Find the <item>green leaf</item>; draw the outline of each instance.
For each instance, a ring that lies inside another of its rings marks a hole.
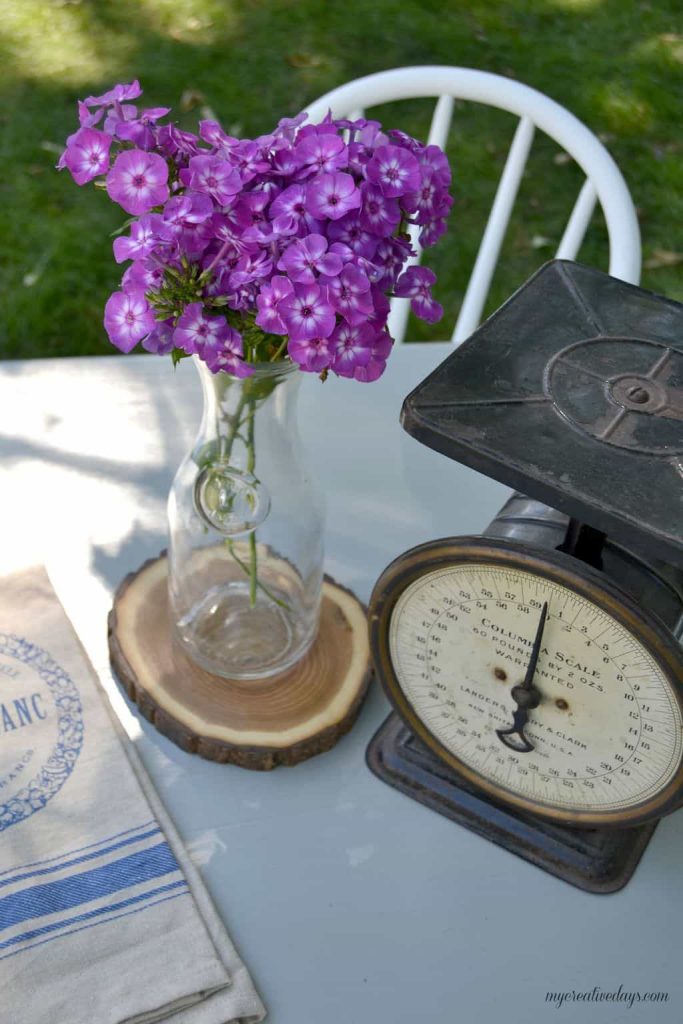
[[[114,238],[123,235],[126,230],[138,219],[134,217],[130,217],[124,221],[122,225],[116,230],[110,233],[109,237]]]
[[[173,365],[175,368],[181,360],[188,357],[188,353],[181,349],[174,346],[171,353]]]

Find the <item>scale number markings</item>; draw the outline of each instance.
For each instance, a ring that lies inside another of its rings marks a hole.
[[[555,581],[525,571],[483,564],[469,564],[432,571],[409,586],[398,600],[391,617],[389,642],[391,659],[401,690],[416,714],[439,744],[466,766],[502,790],[556,809],[606,812],[628,809],[658,794],[678,771],[683,753],[683,721],[679,705],[663,673],[638,638],[595,603]],[[522,683],[529,661],[539,613],[547,601],[548,613],[534,678],[541,702],[530,712],[525,731],[534,748],[528,752],[509,750],[495,732],[510,727],[516,705],[510,690]]]

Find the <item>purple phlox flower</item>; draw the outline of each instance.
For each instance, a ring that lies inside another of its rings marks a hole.
[[[280,119],[275,129],[273,134],[282,136],[291,141],[293,141],[299,128],[307,118],[306,112],[302,112],[291,118],[284,118]]]
[[[115,130],[117,137],[126,141],[130,141],[140,148],[146,150],[153,148],[156,142],[155,134],[153,127],[157,120],[170,112],[170,108],[150,108],[145,110],[136,118],[119,122]]]
[[[222,213],[214,213],[210,219],[212,235],[215,240],[222,244],[229,242],[241,253],[242,250],[248,251],[252,246],[243,246],[234,222],[231,215]]]
[[[419,187],[421,179],[419,164],[416,157],[407,150],[395,145],[386,145],[377,148],[367,166],[367,179],[378,186],[387,197],[399,197],[408,192],[415,192]]]
[[[316,336],[308,339],[290,339],[287,348],[287,352],[291,359],[299,365],[302,370],[313,372],[318,372],[331,368],[333,357],[333,351],[330,344],[330,338]]]
[[[332,370],[340,376],[352,378],[357,367],[366,366],[372,356],[372,344],[374,337],[373,329],[366,323],[351,324],[346,322],[341,322],[335,329],[330,338],[330,343],[333,354]]]
[[[348,146],[348,170],[358,177],[364,179],[366,176],[366,168],[374,152],[368,147],[358,142],[351,142]]]
[[[446,218],[453,203],[448,187],[450,183],[450,169],[444,153],[438,146],[427,146],[419,156],[421,175],[421,183],[416,192],[407,194],[403,197],[402,204],[405,210],[413,214],[412,221],[422,226],[419,238],[420,244],[424,246],[433,245],[444,232],[446,228]]]
[[[240,257],[229,279],[230,288],[236,290],[246,284],[263,279],[270,276],[273,268],[272,261],[266,252],[262,251],[257,254],[246,254]]]
[[[205,254],[214,237],[212,223],[212,218],[198,222],[186,221],[176,235],[177,245],[188,258],[195,259]]]
[[[454,203],[453,197],[444,188],[438,191],[434,201],[434,208],[435,218],[447,217]]]
[[[331,173],[345,168],[348,163],[347,148],[342,138],[335,134],[319,133],[310,135],[297,142],[293,153],[301,166],[300,177],[307,177],[313,173]]]
[[[158,354],[168,354],[174,347],[173,333],[174,332],[172,319],[161,322],[157,322],[154,328],[142,341],[142,346],[146,351]]]
[[[286,327],[291,340],[303,341],[318,337],[329,337],[336,323],[335,313],[328,300],[327,291],[314,284],[297,284],[292,294],[285,296],[278,304],[277,309]]]
[[[384,328],[390,311],[390,302],[384,290],[374,284],[371,288],[371,294],[374,312],[368,319],[370,324],[378,331]]]
[[[376,284],[381,281],[384,275],[384,270],[374,262],[369,261],[363,257],[355,257],[355,266],[364,273],[371,284]]]
[[[391,141],[399,146],[408,150],[418,157],[424,152],[425,148],[423,144],[409,135],[398,129],[389,129],[386,134]]]
[[[137,107],[132,104],[122,104],[118,103],[113,107],[109,108],[106,113],[105,121],[103,126],[105,131],[112,136],[116,135],[118,126],[126,121],[131,121],[135,119],[137,114]]]
[[[431,175],[426,175],[423,179],[421,186],[417,193],[412,193],[405,196],[402,201],[405,209],[413,215],[411,219],[414,223],[424,226],[428,225],[431,221],[443,219],[447,217],[453,203],[453,199],[445,189],[438,186]]]
[[[447,189],[451,183],[451,170],[447,157],[440,147],[433,145],[427,145],[419,155],[419,161],[422,167],[426,169],[434,178],[439,187]]]
[[[393,340],[386,330],[381,330],[374,338],[372,345],[370,358],[366,364],[356,366],[353,376],[355,380],[366,383],[375,381],[382,375],[386,367],[386,362],[393,345]]]
[[[291,242],[277,265],[279,269],[284,271],[293,282],[310,283],[314,282],[317,274],[323,274],[332,278],[341,272],[343,264],[341,257],[337,254],[328,251],[328,242],[324,236],[317,234],[312,234],[302,239],[297,239]]]
[[[203,120],[199,122],[199,136],[212,147],[224,153],[228,152],[238,143],[238,139],[226,134],[218,122],[208,120]]]
[[[384,360],[388,359],[393,347],[394,343],[393,339],[386,328],[379,331],[373,342],[372,349],[372,356],[375,358],[380,358]]]
[[[375,149],[379,146],[384,145],[388,142],[388,138],[382,131],[380,122],[373,120],[369,120],[362,128],[358,137],[358,141],[363,145],[371,149]]]
[[[196,192],[188,192],[183,195],[170,198],[164,207],[163,218],[171,227],[178,229],[190,225],[202,223],[212,216],[214,211],[214,205],[208,195]]]
[[[266,190],[260,190],[241,195],[234,208],[228,212],[228,218],[234,232],[238,236],[240,245],[252,250],[271,241],[273,234],[273,229],[267,218],[266,211],[270,203],[270,193]]]
[[[197,191],[211,196],[218,205],[224,207],[230,205],[242,186],[240,176],[230,162],[217,157],[207,156],[195,156],[190,159],[189,166],[189,186]]]
[[[403,198],[403,206],[407,213],[414,214],[414,221],[419,224],[424,224],[435,217],[435,203],[439,194],[437,183],[429,171],[423,173],[419,189],[413,193],[407,193]]]
[[[254,179],[257,175],[267,172],[270,168],[268,163],[264,158],[260,147],[255,141],[244,140],[231,147],[230,154],[230,160],[236,168],[243,183],[245,184]]]
[[[283,247],[293,236],[292,226],[288,221],[278,219],[277,223],[265,219],[245,229],[242,235],[242,242],[248,246],[267,246],[276,261]]]
[[[296,157],[293,147],[283,139],[283,146],[271,154],[271,159],[273,171],[284,178],[288,178],[294,176],[299,169],[299,162]]]
[[[418,317],[429,322],[437,322],[443,314],[443,308],[431,297],[431,286],[436,280],[436,275],[428,268],[417,266],[412,266],[407,269],[398,280],[395,287],[395,294],[398,296],[411,298],[411,308]]]
[[[230,308],[237,308],[233,302],[234,296],[230,291],[229,279],[232,268],[216,265],[212,272],[211,276],[204,287],[204,294],[208,297],[219,297],[227,299],[227,303]],[[215,262],[213,257],[206,254],[202,257],[202,266],[205,271],[210,263]],[[238,257],[235,257],[236,264]]]
[[[155,206],[163,204],[169,197],[168,182],[168,166],[165,160],[157,154],[134,149],[119,153],[107,177],[107,191],[111,199],[118,203],[125,211],[136,216],[148,212]]]
[[[228,305],[234,309],[245,309],[253,305],[258,285],[249,280],[236,283],[232,276],[245,256],[245,248],[236,240],[229,239],[219,246],[214,238],[201,258],[202,270],[211,272],[205,288],[207,295],[220,296],[228,299]],[[273,271],[264,261],[262,268],[267,274]],[[245,274],[245,278],[251,278],[252,274]],[[266,253],[264,258],[269,259]]]
[[[113,245],[113,249],[116,262],[120,263],[129,259],[137,260],[148,256],[157,249],[172,240],[173,233],[170,227],[159,214],[150,214],[142,216],[131,225],[130,236],[122,236],[115,239]]]
[[[67,167],[71,173],[74,180],[78,185],[82,185],[107,171],[109,166],[109,152],[111,144],[111,137],[104,132],[91,128],[82,128],[69,138],[67,147],[60,161],[61,165]]]
[[[263,196],[267,198],[268,203],[272,203],[280,194],[283,190],[283,186],[277,181],[270,179],[265,179],[252,189],[249,194],[259,196]]]
[[[187,196],[172,196],[170,200],[164,205],[164,211],[163,215],[164,219],[169,226],[180,229],[193,208],[193,201]],[[204,198],[210,206],[209,217],[213,212],[213,204],[207,195]]]
[[[291,146],[289,142],[281,136],[277,136],[271,132],[257,137],[255,141],[260,150],[262,158],[270,163],[278,152],[291,150]]]
[[[178,246],[189,256],[198,256],[204,253],[215,235],[215,227],[213,221],[214,204],[208,195],[190,192],[182,196],[175,196],[165,204],[163,218],[174,233]]]
[[[336,122],[332,117],[331,110],[328,111],[324,118],[319,122],[314,124],[310,123],[303,125],[298,132],[296,140],[297,142],[310,136],[323,134],[332,135],[337,135],[339,130]]]
[[[284,189],[273,201],[269,210],[269,216],[273,224],[274,230],[280,235],[300,233],[321,233],[322,225],[308,213],[306,206],[306,185],[294,184]]]
[[[164,284],[165,268],[170,265],[166,259],[163,264],[150,259],[141,259],[134,262],[127,269],[122,277],[121,286],[124,291],[139,290],[145,292],[156,291]]]
[[[201,120],[197,136],[164,122],[169,108],[143,108],[137,101],[142,92],[137,80],[78,103],[80,130],[70,137],[58,165],[69,169],[80,185],[103,174],[109,196],[134,218],[130,228],[113,242],[116,262],[132,261],[105,310],[105,324],[112,342],[125,352],[141,341],[147,352],[166,353],[177,347],[204,360],[212,371],[247,377],[254,370],[240,332],[255,329],[286,340],[289,357],[305,370],[370,381],[382,374],[393,343],[387,329],[390,294],[408,297],[417,315],[434,322],[443,312],[430,293],[435,276],[422,267],[404,269],[415,254],[402,227],[407,221],[427,245],[442,233],[451,204],[449,163],[439,147],[425,146],[401,132],[383,133],[379,122],[362,118],[334,119],[330,110],[320,124],[308,124],[305,114],[281,120],[273,131],[244,141],[229,136],[215,120]],[[159,322],[156,317],[175,307],[180,317]]]
[[[329,247],[329,252],[339,256],[343,265],[358,259],[352,248],[343,242],[335,241]]]
[[[106,304],[104,315],[104,325],[111,342],[123,352],[129,353],[139,341],[153,330],[155,326],[154,315],[142,291],[134,291],[116,292],[111,295]]]
[[[352,176],[343,172],[336,172],[318,175],[309,182],[306,187],[306,209],[316,218],[327,218],[336,221],[350,211],[359,208],[361,201],[361,196]]]
[[[429,222],[420,233],[418,240],[421,246],[425,248],[433,246],[445,232],[447,228],[447,224],[446,220],[442,218],[438,218]]]
[[[238,378],[244,378],[254,374],[254,368],[237,355],[229,351],[223,351],[216,353],[207,353],[205,361],[209,368],[213,373],[224,372]]]
[[[234,310],[239,311],[246,311],[253,312],[258,292],[258,284],[254,282],[240,286],[236,291],[229,295],[229,307]]]
[[[273,225],[265,219],[260,219],[245,229],[242,236],[242,242],[248,245],[256,246],[265,245],[281,237],[280,233],[274,230]]]
[[[366,274],[353,263],[348,263],[338,276],[325,281],[328,287],[328,297],[335,311],[346,319],[349,324],[354,324],[368,318],[373,312],[373,305],[370,290],[371,286]]]
[[[276,275],[271,278],[271,282],[262,287],[256,299],[256,303],[258,311],[255,321],[258,326],[268,333],[279,334],[287,334],[287,329],[277,309],[278,303],[287,296],[292,295],[294,290],[290,281],[287,277]]]
[[[335,123],[338,129],[343,129],[351,131],[361,130],[369,125],[374,124],[378,125],[378,122],[372,122],[364,117],[353,120],[346,118],[340,118],[336,119]]]
[[[224,316],[209,316],[200,302],[194,302],[187,305],[176,326],[174,333],[174,344],[189,354],[199,354],[203,359],[206,351],[218,352],[224,349],[231,330]]]
[[[104,114],[104,110],[102,109],[91,111],[85,102],[79,100],[78,105],[79,123],[82,128],[90,128],[95,126],[102,118]]]
[[[297,168],[297,160],[293,157],[294,149],[292,142],[283,135],[270,134],[260,137],[256,140],[262,148],[264,159],[268,159],[273,172],[278,175],[292,175]]]
[[[171,124],[160,125],[157,131],[157,147],[166,157],[174,159],[178,164],[182,160],[186,160],[200,152],[199,141],[195,134],[182,130]]]
[[[397,199],[387,198],[376,185],[365,182],[360,187],[362,202],[359,217],[360,226],[369,232],[382,237],[392,234],[399,224],[401,217],[400,208]]]
[[[222,345],[216,345],[211,342],[206,344],[200,348],[198,354],[215,373],[215,368],[220,363],[220,367],[228,372],[227,367],[228,363],[222,360],[230,360],[230,365],[236,365],[243,362],[243,342],[241,334],[234,328],[227,326]],[[231,360],[238,361],[233,364]]]
[[[328,226],[327,233],[329,238],[347,245],[357,255],[372,260],[378,243],[377,236],[370,234],[361,227],[358,213],[352,212],[339,220],[332,223]]]
[[[415,253],[408,239],[396,238],[384,238],[378,244],[373,259],[374,264],[381,268],[382,274],[378,281],[382,288],[392,289],[405,263]]]
[[[250,192],[242,195],[232,209],[227,212],[228,219],[234,227],[235,231],[240,235],[244,235],[247,229],[255,225],[266,225],[266,212],[270,199],[267,192]]]
[[[240,332],[229,326],[224,345],[225,351],[244,358],[244,345],[242,336]]]
[[[117,84],[112,89],[98,97],[92,96],[86,98],[84,102],[87,106],[106,106],[116,103],[120,103],[126,100],[135,99],[142,95],[142,90],[138,81],[136,80],[129,84]]]
[[[376,381],[384,372],[386,368],[386,361],[372,356],[366,365],[358,366],[354,368],[353,378],[357,381],[365,383],[370,383]]]

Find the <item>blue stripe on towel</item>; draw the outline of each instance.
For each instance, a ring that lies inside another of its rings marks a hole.
[[[53,882],[41,884],[7,896],[0,900],[0,930],[30,919],[62,911],[178,870],[178,865],[168,844],[164,842],[150,848],[134,853],[97,868]]]
[[[81,863],[94,859],[126,846],[148,838],[160,832],[160,827],[156,827],[146,832],[136,834],[109,846],[101,846],[92,852],[70,860],[61,860],[49,866],[25,872],[6,879],[0,879],[0,888],[19,882],[31,877],[35,877],[51,873]]]
[[[189,888],[185,886],[183,890],[153,900],[149,903],[131,910],[126,910],[121,913],[111,915],[104,920],[96,920],[81,926],[41,940],[30,945],[0,955],[0,960],[10,958],[23,952],[56,940],[68,935],[92,928],[125,917],[142,912],[154,906],[185,895],[189,895]],[[73,922],[67,922],[66,926]]]
[[[101,846],[110,841],[143,829],[151,825],[158,824],[153,819],[134,827],[82,847],[67,851],[59,855],[28,863],[19,867],[20,870],[45,864],[49,864],[61,860],[65,857]],[[18,869],[16,865],[13,867],[0,871],[0,878]]]
[[[1,943],[0,950],[67,927],[85,921],[107,914],[112,914],[117,911],[143,901],[147,901],[160,894],[181,888],[188,890],[187,882],[183,879],[168,884],[111,905],[93,910],[68,919],[61,920],[23,933]]]

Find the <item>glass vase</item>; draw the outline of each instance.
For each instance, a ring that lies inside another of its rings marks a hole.
[[[226,678],[261,679],[285,671],[304,656],[316,637],[323,572],[323,510],[321,497],[304,465],[297,423],[297,399],[302,372],[289,361],[257,365],[253,376],[240,379],[223,372],[212,374],[203,362],[195,360],[203,388],[204,407],[200,433],[192,450],[179,466],[169,497],[169,598],[176,639],[189,657],[207,671]]]

